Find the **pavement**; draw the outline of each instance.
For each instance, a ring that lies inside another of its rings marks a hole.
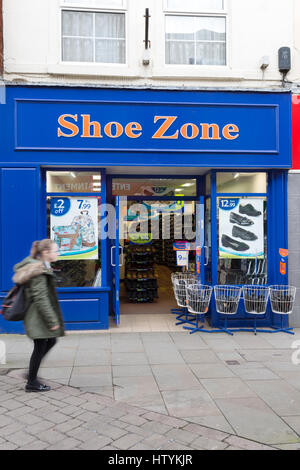
[[[52,387],[50,392],[36,394],[24,392],[24,377],[32,350],[32,342],[24,335],[0,335],[6,346],[6,364],[0,365],[0,449],[89,449],[132,450],[136,449],[161,450],[213,450],[300,449],[300,361],[300,329],[295,329],[293,336],[281,332],[272,334],[266,333],[237,332],[231,337],[224,333],[196,333],[192,335],[175,324],[171,314],[165,319],[166,331],[159,331],[156,323],[149,330],[150,318],[143,323],[140,315],[139,331],[128,331],[128,319],[120,327],[98,332],[69,332],[61,338],[42,364],[39,375]]]

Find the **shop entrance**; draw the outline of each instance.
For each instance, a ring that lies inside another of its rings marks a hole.
[[[156,315],[170,313],[170,309],[176,306],[171,280],[171,273],[177,271],[197,271],[203,283],[207,280],[206,275],[210,252],[208,242],[205,238],[205,208],[206,202],[204,196],[196,196],[196,181],[177,180],[174,189],[174,180],[170,179],[168,188],[162,184],[160,179],[152,189],[157,192],[166,192],[166,196],[130,194],[130,187],[122,186],[128,195],[114,196],[114,200],[116,211],[116,237],[113,241],[111,249],[112,281],[112,311],[117,324],[120,320],[120,316],[131,314],[152,314]],[[172,190],[167,191],[172,184]],[[147,193],[150,188],[148,183]]]

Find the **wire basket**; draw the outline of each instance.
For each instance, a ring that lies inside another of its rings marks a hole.
[[[193,284],[186,285],[186,289],[187,303],[188,311],[195,314],[203,314],[207,313],[212,293],[212,286],[202,285],[198,283]]]
[[[183,282],[186,281],[191,282],[195,280],[199,279],[199,275],[198,275],[194,272],[186,272],[184,273],[180,272],[176,272],[171,274],[171,279],[173,284],[173,286],[175,281],[179,281]]]
[[[270,288],[270,297],[271,307],[273,312],[279,314],[288,314],[292,313],[294,303],[296,294],[296,287],[283,285],[271,285]]]
[[[242,288],[243,290],[243,294],[245,310],[247,313],[254,314],[265,314],[270,291],[269,287],[258,285],[246,285]]]
[[[225,285],[220,286],[214,286],[214,292],[216,304],[216,308],[219,313],[224,314],[233,315],[231,314],[236,314],[241,294],[241,288],[237,286]]]
[[[186,282],[185,280],[181,280],[175,279],[174,284],[174,292],[175,296],[178,306],[187,308],[186,295]]]
[[[186,307],[186,303],[183,304],[184,300],[183,300],[186,295],[185,293],[186,285],[188,285],[192,283],[200,283],[200,279],[198,275],[196,273],[190,272],[192,273],[187,272],[185,273],[177,272],[171,274],[171,278],[173,287],[174,294],[177,302],[179,306],[184,307]]]

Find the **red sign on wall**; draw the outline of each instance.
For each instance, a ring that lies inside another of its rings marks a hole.
[[[300,170],[300,95],[293,95],[292,98],[292,138],[293,160],[293,164],[292,168],[295,169]]]

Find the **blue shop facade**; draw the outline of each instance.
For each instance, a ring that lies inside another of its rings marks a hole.
[[[12,286],[13,265],[28,255],[33,241],[51,237],[59,244],[61,256],[54,267],[57,273],[59,297],[67,330],[108,329],[113,322],[119,323],[123,311],[132,309],[142,314],[147,303],[143,292],[159,290],[160,272],[169,273],[183,269],[178,263],[174,243],[182,241],[190,244],[188,269],[197,271],[204,285],[288,285],[288,267],[287,170],[292,167],[291,142],[291,96],[289,92],[191,91],[65,87],[21,86],[6,86],[6,103],[0,106],[1,134],[0,178],[0,302]],[[148,208],[155,204],[158,223],[157,235],[147,245],[145,231],[140,229],[141,236],[122,238],[124,225],[138,221],[129,213],[136,202]],[[228,322],[233,327],[248,326],[252,321],[241,303],[237,313]],[[185,211],[193,231],[190,238],[185,232],[177,233],[176,215]],[[23,324],[19,322],[6,322],[0,314],[0,333],[24,333]],[[211,326],[218,328],[224,321],[212,300],[206,316]],[[269,308],[257,321],[260,326],[273,326],[278,321]],[[171,234],[162,241],[161,233],[165,212],[171,215]],[[167,313],[166,304],[160,305],[160,295],[150,298],[151,308]],[[151,253],[148,269],[130,248],[133,244],[140,257],[147,252]],[[148,280],[147,287],[132,295],[132,286]],[[174,300],[171,283],[163,288],[165,295]]]

